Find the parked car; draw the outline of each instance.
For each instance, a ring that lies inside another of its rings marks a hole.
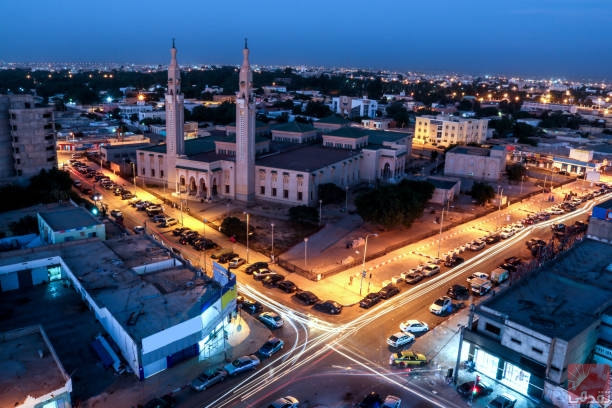
[[[224,381],[228,374],[225,370],[220,368],[212,372],[204,372],[197,376],[191,383],[191,388],[196,391],[202,391],[208,388],[213,385]]]
[[[402,352],[392,353],[389,359],[389,364],[392,366],[404,367],[413,366],[422,366],[427,364],[427,358],[424,354],[411,351],[400,351]]]
[[[270,404],[267,408],[299,408],[299,400],[296,398],[292,396],[286,396],[277,399]]]
[[[263,305],[257,301],[252,300],[248,299],[244,299],[241,303],[241,308],[246,311],[250,314],[260,313],[263,309]]]
[[[411,270],[406,273],[407,272],[402,272],[401,275],[400,275],[407,284],[415,284],[419,282],[423,279],[423,277],[421,273],[415,270],[411,269]]]
[[[168,217],[170,218],[166,218],[160,222],[159,227],[162,228],[167,228],[178,224],[178,220],[174,219],[176,218]]]
[[[447,291],[447,296],[454,300],[461,299],[465,299],[469,297],[469,289],[464,286],[457,284],[452,285]]]
[[[429,308],[430,312],[436,315],[445,315],[451,312],[453,309],[452,299],[447,296],[444,296],[437,299],[431,304]]]
[[[487,408],[514,408],[517,401],[517,399],[510,396],[506,394],[502,394],[504,395],[499,395],[487,404]]]
[[[487,280],[489,279],[489,275],[483,272],[475,272],[473,273],[465,280],[469,283],[467,284],[471,283],[472,280],[476,278],[479,278]]]
[[[254,355],[246,355],[236,359],[232,362],[224,366],[224,370],[231,376],[234,376],[240,373],[250,370],[254,369],[261,363],[258,357]]]
[[[266,262],[255,262],[247,267],[245,270],[245,271],[247,274],[251,274],[256,271],[260,269],[267,269],[268,267],[268,263]]]
[[[469,250],[472,251],[479,251],[485,248],[485,242],[481,240],[473,240],[469,245]]]
[[[387,395],[384,400],[382,406],[381,404],[381,408],[400,408],[401,406],[401,400],[399,397],[392,395]]]
[[[359,306],[366,309],[371,307],[380,302],[381,298],[379,294],[380,293],[370,293],[364,297],[359,303]]]
[[[343,306],[337,302],[332,300],[322,301],[317,302],[312,306],[315,310],[329,314],[335,315],[341,313]]]
[[[265,268],[264,269],[260,269],[254,272],[253,273],[252,275],[255,280],[262,280],[267,276],[274,275],[278,275],[278,273],[269,269]]]
[[[429,277],[434,275],[440,272],[440,268],[438,265],[432,264],[426,264],[423,268],[421,274],[425,277]]]
[[[505,263],[509,263],[516,266],[521,264],[522,263],[522,259],[518,257],[514,256],[512,256],[510,257],[505,259],[504,261]]]
[[[222,254],[217,258],[218,262],[222,263],[226,263],[230,261],[232,259],[238,257],[238,254],[237,254],[233,252],[229,252]]]
[[[237,268],[246,263],[246,260],[240,257],[233,257],[229,262],[228,267],[231,268]]]
[[[143,234],[145,231],[145,227],[143,226],[138,225],[133,227],[133,230],[135,234]]]
[[[378,292],[379,296],[383,299],[388,299],[393,296],[399,293],[400,293],[400,289],[396,285],[390,284],[384,287]]]
[[[284,346],[284,341],[276,337],[270,337],[259,349],[257,353],[260,357],[268,358],[277,352],[281,350]]]
[[[489,245],[495,244],[501,240],[501,236],[498,234],[493,234],[495,235],[491,235],[485,238],[485,243]]]
[[[534,246],[539,245],[546,245],[546,241],[543,240],[538,238],[532,238],[525,242],[528,249],[530,249]]]
[[[114,209],[110,211],[110,215],[115,218],[123,218],[123,214],[120,210],[116,209]]]
[[[411,343],[415,341],[415,336],[411,333],[398,332],[391,335],[387,340],[387,344],[392,347],[395,348],[401,347]]]
[[[411,319],[413,320],[408,320],[400,323],[399,327],[402,332],[413,333],[426,333],[429,329],[428,324],[424,322],[417,320]]]
[[[154,398],[146,403],[144,404],[143,408],[173,408],[176,404],[176,400],[171,394],[167,394],[160,397]]]
[[[279,274],[272,274],[264,277],[261,281],[263,285],[267,286],[274,287],[279,283],[284,280],[284,276]]]
[[[284,324],[282,317],[278,313],[271,311],[266,311],[268,312],[263,312],[258,315],[258,319],[268,327],[272,329],[281,328]]]
[[[501,231],[500,235],[502,239],[507,239],[511,237],[515,234],[515,230],[511,228],[505,228]]]
[[[444,265],[447,267],[454,267],[464,262],[464,258],[458,256],[454,256],[449,258],[444,262]]]
[[[315,294],[309,291],[297,291],[295,295],[294,296],[297,300],[306,305],[311,305],[317,302],[319,299]]]
[[[176,236],[181,236],[181,234],[187,231],[191,231],[191,229],[187,227],[176,227],[172,232],[173,235]]]
[[[366,395],[360,403],[355,406],[358,408],[379,408],[383,402],[383,400],[378,393],[374,392],[370,392],[370,393]]]
[[[484,396],[488,395],[492,392],[492,388],[479,379],[476,381],[471,381],[463,383],[458,385],[456,389],[459,394],[464,397],[469,397],[471,396],[475,399]]]
[[[287,293],[292,293],[297,291],[297,286],[292,281],[286,280],[282,280],[275,286],[278,288],[282,290]]]

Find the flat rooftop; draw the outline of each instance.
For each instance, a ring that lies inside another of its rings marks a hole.
[[[606,271],[606,266],[612,263],[612,247],[608,244],[586,238],[569,251],[562,259],[550,266],[522,280],[516,285],[483,303],[483,305],[507,316],[509,320],[538,331],[547,336],[569,340],[586,328],[603,312],[612,306],[612,273]]]
[[[10,252],[12,256],[0,257],[0,269],[13,269],[18,270],[23,262],[44,260],[59,256],[99,307],[106,308],[125,329],[137,343],[144,338],[200,314],[200,306],[204,299],[215,296],[220,290],[216,283],[207,283],[202,279],[195,279],[195,271],[179,263],[170,252],[149,237],[138,235],[129,236],[103,241],[95,238],[34,249]]]
[[[70,230],[94,226],[101,223],[89,213],[85,208],[71,206],[69,207],[58,207],[50,211],[41,211],[39,214],[54,231]]]
[[[361,152],[323,147],[319,145],[304,145],[306,146],[270,155],[256,159],[256,166],[262,166],[276,168],[280,170],[307,171],[314,171],[341,161],[359,156]]]
[[[7,332],[0,333],[0,392],[0,407],[11,407],[24,404],[29,395],[35,398],[54,392],[66,386],[68,378],[62,367],[58,365],[52,354],[48,344],[41,333],[40,326],[30,326],[25,328]]]

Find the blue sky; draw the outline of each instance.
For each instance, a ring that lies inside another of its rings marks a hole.
[[[382,2],[357,0],[311,0],[307,1],[251,0],[216,1],[212,0],[114,0],[96,1],[74,0],[30,0],[26,2],[2,0],[0,4],[0,60],[7,62],[77,61],[168,64],[171,39],[176,38],[179,64],[240,64],[244,36],[248,37],[252,63],[266,65],[323,65],[428,72],[452,72],[472,74],[503,74],[551,78],[612,79],[612,0],[516,0],[507,2],[474,0],[461,1],[451,0],[395,0]]]

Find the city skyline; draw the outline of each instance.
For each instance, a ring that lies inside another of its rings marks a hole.
[[[333,4],[318,0],[290,5],[277,1],[268,2],[264,5],[239,0],[231,3],[202,4],[195,1],[181,2],[181,9],[168,9],[166,2],[151,0],[144,9],[140,3],[110,1],[94,7],[72,0],[65,0],[55,3],[34,0],[27,8],[16,3],[2,2],[0,12],[8,17],[0,28],[0,34],[9,40],[0,44],[0,60],[7,62],[112,62],[130,64],[167,64],[167,53],[175,37],[179,64],[210,64],[237,65],[244,39],[248,37],[254,65],[359,67],[363,69],[488,75],[507,75],[602,80],[612,78],[608,67],[612,64],[612,52],[606,43],[606,28],[612,20],[612,6],[605,0],[527,2],[522,0],[505,5],[492,5],[479,0],[464,4],[443,0],[432,7],[428,4],[400,2],[382,7],[360,0],[346,4]]]

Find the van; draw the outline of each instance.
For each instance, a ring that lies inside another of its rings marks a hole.
[[[480,278],[475,278],[473,279],[472,279],[470,284],[472,293],[479,296],[482,296],[486,294],[492,289],[492,285],[491,281]]]
[[[508,279],[509,278],[509,274],[508,270],[501,268],[498,267],[491,272],[490,277],[491,275],[491,280],[494,285],[498,285],[502,283]]]
[[[159,226],[162,228],[165,228],[173,226],[178,224],[178,222],[175,218],[169,217],[167,217],[161,221]]]

